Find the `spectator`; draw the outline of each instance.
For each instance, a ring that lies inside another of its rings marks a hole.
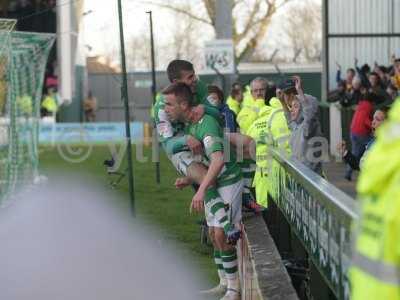
[[[85,121],[88,122],[94,122],[95,120],[95,112],[97,108],[97,100],[93,95],[91,91],[89,91],[88,96],[83,102],[83,106],[85,117]]]
[[[396,59],[395,55],[392,55],[393,72],[393,76],[391,77],[391,81],[394,86],[398,89],[400,89],[400,59]]]
[[[353,79],[352,84],[352,90],[349,94],[349,102],[348,100],[349,106],[356,105],[357,105],[361,97],[361,91],[362,81],[360,77],[359,76],[355,76]]]
[[[58,107],[56,96],[56,92],[54,88],[53,89],[52,87],[47,89],[47,92],[42,102],[41,107],[41,111],[42,117],[55,117]]]
[[[388,96],[383,86],[379,76],[376,72],[371,72],[368,77],[370,86],[369,91],[372,101],[376,104],[380,104],[384,103]]]
[[[368,87],[362,86],[360,90],[361,95],[354,114],[352,119],[350,131],[351,140],[352,148],[352,154],[359,160],[363,154],[366,146],[371,139],[372,127],[372,119],[371,121],[374,105],[371,96],[367,91]],[[352,172],[352,168],[348,166],[345,176],[347,180],[351,181]]]
[[[374,71],[377,75],[378,74],[382,87],[386,87],[388,84],[390,80],[390,77],[387,76],[389,72],[388,73],[388,68],[387,68],[384,66],[379,66],[377,62],[374,63],[374,68],[373,73]]]
[[[398,93],[398,89],[391,83],[389,83],[387,87],[386,92],[388,95],[390,100],[388,104],[389,105],[391,105],[399,95]]]
[[[269,106],[270,104],[271,99],[275,97],[276,95],[276,85],[272,82],[268,82],[267,85],[267,87],[265,95],[265,104]]]
[[[344,141],[339,144],[338,147],[339,152],[342,156],[345,162],[354,170],[360,170],[360,166],[364,158],[366,153],[370,148],[374,142],[375,140],[375,133],[377,128],[383,123],[386,118],[388,110],[388,108],[385,108],[377,110],[374,114],[371,126],[374,134],[370,140],[367,144],[364,151],[363,155],[359,158],[354,155],[349,151],[348,150],[346,145]]]
[[[209,85],[208,88],[208,98],[207,98],[210,103],[218,108],[221,114],[221,116],[223,120],[223,127],[230,132],[236,132],[237,130],[237,125],[234,112],[230,109],[226,103],[224,103],[224,95],[222,90],[217,86],[213,85]]]
[[[261,77],[257,77],[251,81],[250,85],[251,91],[251,100],[248,100],[246,104],[242,108],[240,112],[237,116],[237,123],[239,124],[241,133],[245,134],[251,125],[257,118],[259,112],[261,108],[265,107],[265,97],[268,83],[266,79]]]
[[[292,152],[292,156],[302,162],[312,170],[322,176],[322,162],[325,158],[326,154],[321,141],[322,136],[321,127],[319,120],[319,109],[317,99],[310,95],[304,94],[301,80],[299,76],[294,76],[292,80],[288,80],[282,83],[279,87],[283,94],[281,101],[285,114],[289,129],[291,129],[290,144]]]
[[[343,107],[346,107],[351,106],[351,93],[347,93],[346,82],[346,81],[341,80],[343,81],[338,82],[338,84],[337,89],[334,90],[329,92],[327,101],[331,103],[335,102],[339,102]]]
[[[226,103],[229,107],[235,114],[236,116],[240,113],[241,106],[243,99],[243,89],[242,85],[238,82],[234,82],[236,83],[233,83],[230,95],[227,99]]]
[[[352,89],[352,85],[353,79],[355,76],[356,71],[352,68],[347,69],[346,73],[346,77],[344,81],[343,79],[341,77],[341,65],[336,62],[337,68],[336,79],[336,81],[339,85],[339,83],[345,81],[345,90],[346,92],[350,92]]]

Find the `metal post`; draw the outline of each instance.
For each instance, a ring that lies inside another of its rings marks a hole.
[[[217,0],[215,6],[216,4],[216,15],[215,20],[216,38],[219,39],[232,39],[232,12],[233,0]],[[224,76],[224,83],[223,89],[225,96],[229,93],[231,85],[237,78],[237,74],[226,74],[228,75],[221,75]],[[237,70],[236,67],[235,63],[235,70]]]
[[[154,107],[156,100],[156,85],[155,64],[154,43],[153,27],[152,12],[153,11],[148,11],[147,13],[149,14],[150,30],[151,51],[152,74],[152,86],[151,88],[153,100],[153,107]],[[159,151],[157,151],[156,172],[156,180],[157,184],[160,184],[160,160]],[[154,139],[156,143],[158,143],[158,139],[156,134],[156,138]],[[155,126],[153,126],[153,130],[156,130]],[[152,145],[153,148],[156,145]],[[157,149],[159,149],[158,146]]]
[[[119,27],[120,35],[121,60],[122,72],[122,80],[121,95],[123,99],[125,111],[125,121],[126,131],[127,149],[128,171],[128,181],[132,215],[135,216],[135,202],[134,187],[133,168],[132,155],[131,142],[130,123],[129,102],[127,84],[127,77],[125,57],[124,35],[123,32],[122,9],[121,0],[118,0]]]
[[[323,71],[322,78],[323,76],[322,85],[322,98],[325,102],[327,100],[327,96],[329,89],[329,80],[330,82],[329,74],[330,70],[329,65],[329,15],[328,8],[329,4],[327,0],[324,0],[322,4],[323,22],[322,24],[323,28],[323,39],[322,43],[323,47]]]

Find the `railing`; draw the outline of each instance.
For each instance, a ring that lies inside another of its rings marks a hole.
[[[350,299],[350,290],[347,273],[351,257],[351,234],[352,224],[358,217],[355,201],[328,182],[296,160],[289,159],[282,153],[276,150],[270,150],[273,158],[271,193],[275,202],[284,215],[293,230],[305,248],[310,258],[318,269],[327,284],[338,299]]]

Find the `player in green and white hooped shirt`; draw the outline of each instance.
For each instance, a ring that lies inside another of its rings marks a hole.
[[[153,112],[159,138],[165,151],[175,167],[182,175],[186,176],[192,182],[200,185],[207,172],[207,167],[202,163],[201,159],[202,147],[201,143],[192,136],[184,133],[184,125],[182,122],[170,120],[165,112],[165,97],[161,94],[157,99]],[[181,82],[188,85],[194,97],[194,104],[202,104],[202,107],[195,108],[200,114],[207,113],[219,119],[219,111],[206,101],[208,93],[206,85],[197,79],[193,66],[190,62],[183,60],[172,60],[166,69],[170,82]],[[215,204],[212,211],[218,218],[226,233],[232,232],[232,226],[225,212],[223,202]],[[185,183],[181,180],[177,180],[176,185],[178,188]]]
[[[202,143],[205,153],[205,157],[209,162],[209,166],[206,174],[192,200],[191,208],[198,212],[205,208],[206,218],[216,253],[216,261],[220,257],[227,281],[227,290],[223,300],[240,299],[238,271],[238,264],[236,248],[228,243],[225,233],[219,221],[215,216],[212,211],[214,204],[220,202],[219,194],[228,207],[228,211],[231,222],[239,226],[241,221],[241,198],[243,186],[241,171],[238,165],[233,151],[229,151],[229,157],[224,161],[224,152],[223,131],[218,121],[214,118],[206,114],[204,115],[193,109],[193,96],[187,85],[180,83],[176,83],[167,87],[163,92],[165,96],[165,111],[170,119],[187,123],[186,132],[193,136]],[[222,289],[219,285],[217,289]]]

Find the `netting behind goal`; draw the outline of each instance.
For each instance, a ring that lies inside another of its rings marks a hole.
[[[0,54],[0,70],[3,70],[0,79],[0,157],[2,166],[0,172],[0,201],[13,192],[19,185],[33,182],[38,175],[38,135],[40,115],[40,106],[45,69],[48,55],[55,38],[54,34],[30,33],[9,31],[6,35],[4,31],[4,38],[7,43]]]

